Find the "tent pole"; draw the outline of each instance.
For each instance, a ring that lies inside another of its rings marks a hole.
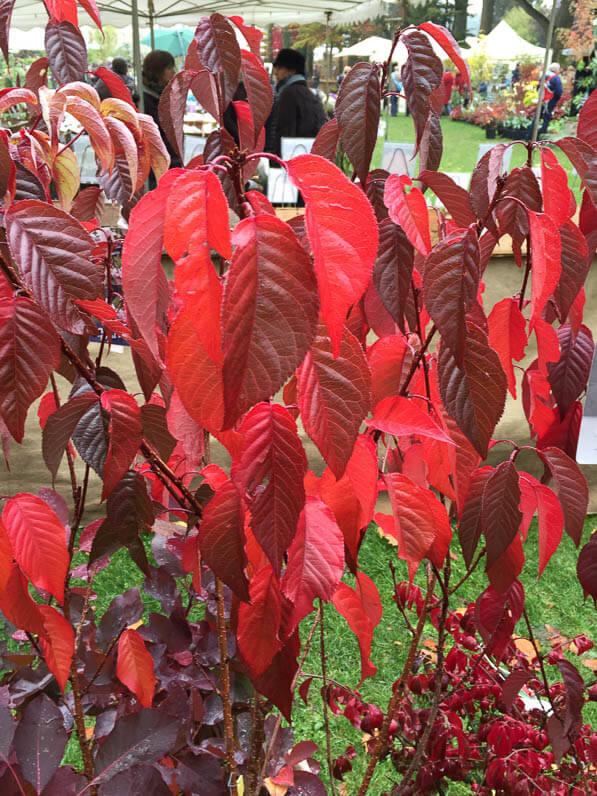
[[[327,55],[327,62],[326,66],[328,81],[331,81],[332,77],[332,51],[330,35],[331,34],[330,27],[330,21],[332,14],[331,10],[326,10],[325,13],[326,22],[325,25],[325,32]],[[328,91],[329,93],[329,86]]]
[[[150,33],[151,49],[154,50],[155,48],[155,40],[154,21],[154,17],[155,9],[153,0],[149,0],[148,3],[149,23],[150,27]]]
[[[132,19],[133,53],[133,57],[135,73],[139,90],[139,110],[144,113],[144,95],[142,69],[141,63],[140,44],[138,9],[138,5],[137,0],[132,0],[131,5]]]
[[[551,48],[556,14],[559,4],[559,0],[553,0],[553,2],[546,39],[546,44],[543,68],[538,93],[537,106],[532,131],[531,142],[536,142],[537,138],[542,105],[545,87],[545,82],[547,71],[551,58]]]

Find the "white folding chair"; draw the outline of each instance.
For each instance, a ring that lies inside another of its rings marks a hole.
[[[281,137],[281,158],[285,161],[302,154],[306,154],[310,153],[315,138],[309,137]]]
[[[381,168],[393,174],[407,175],[411,177],[415,176],[415,168],[416,162],[413,157],[415,150],[415,143],[389,142],[384,142],[383,147]]]

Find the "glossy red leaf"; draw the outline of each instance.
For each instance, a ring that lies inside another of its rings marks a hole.
[[[414,264],[414,250],[405,233],[399,225],[388,218],[379,223],[379,246],[373,273],[373,284],[385,308],[400,328],[404,330],[404,315],[411,288],[411,281]]]
[[[62,604],[64,597],[64,583],[69,564],[69,556],[66,541],[66,529],[50,506],[39,497],[28,493],[18,493],[6,501],[2,515],[2,519],[13,548],[16,561],[34,585],[51,593]]]
[[[483,530],[482,507],[483,494],[487,481],[493,472],[493,468],[483,467],[474,471],[470,479],[466,497],[460,509],[460,518],[458,526],[458,536],[464,559],[467,568],[471,566]]]
[[[562,269],[559,281],[553,295],[561,320],[566,321],[574,303],[586,280],[592,259],[589,255],[587,240],[579,228],[574,222],[568,221],[559,228],[561,244],[561,263]]]
[[[93,300],[99,297],[103,290],[103,269],[90,261],[92,240],[80,223],[59,208],[34,199],[28,199],[13,204],[6,212],[6,229],[8,242],[12,256],[19,268],[23,280],[36,299],[59,327],[74,333],[83,333],[86,328],[85,322],[73,302],[77,299]]]
[[[370,376],[366,358],[356,338],[345,329],[339,349],[335,359],[331,340],[320,326],[311,349],[297,373],[299,409],[306,432],[316,444],[326,462],[338,479],[342,476],[352,452],[360,426],[369,408]]]
[[[235,250],[226,279],[222,308],[223,377],[225,409],[224,427],[230,427],[238,418],[259,401],[274,395],[303,360],[314,338],[317,320],[316,281],[309,258],[291,229],[286,223],[267,213],[241,220],[233,232]],[[278,251],[284,251],[284,259],[280,260]]]
[[[492,433],[503,412],[507,387],[507,380],[496,352],[489,346],[486,335],[478,326],[468,323],[467,347],[462,371],[458,366],[454,357],[447,346],[441,346],[438,361],[438,375],[441,398],[446,409],[481,456],[485,458]]]
[[[256,406],[244,419],[240,429],[245,438],[241,457],[232,464],[232,479],[242,495],[247,495],[253,533],[271,563],[276,575],[280,572],[282,559],[296,533],[298,520],[305,501],[303,478],[307,468],[306,456],[298,435],[295,422],[285,408],[275,404],[263,403]]]
[[[559,163],[557,157],[551,149],[544,146],[541,150],[541,183],[543,190],[544,211],[551,219],[558,229],[569,220],[572,214],[569,210],[574,210],[574,202],[573,195],[568,186],[568,180],[566,172]]]
[[[239,493],[231,481],[227,481],[217,489],[214,496],[205,507],[199,530],[198,544],[202,558],[212,570],[242,601],[249,602],[249,586],[245,571],[247,560],[244,547],[245,541],[244,525],[245,514]]]
[[[502,658],[512,634],[522,614],[525,598],[524,589],[520,581],[514,581],[509,589],[503,594],[498,593],[491,585],[480,595],[475,604],[475,613],[480,634],[486,646],[487,653],[495,656],[498,660]]]
[[[518,532],[522,519],[522,515],[519,509],[520,499],[519,475],[514,465],[510,460],[502,463],[491,473],[485,484],[482,500],[482,520],[487,550],[486,567],[490,568],[508,548]]]
[[[163,177],[157,189],[144,195],[132,211],[129,220],[129,227],[122,250],[122,273],[123,289],[128,309],[154,356],[160,359],[157,338],[156,323],[161,327],[165,318],[169,302],[169,291],[167,282],[161,263],[163,243],[165,207],[169,190],[173,182],[182,174],[182,170],[173,170]]]
[[[282,580],[282,590],[294,606],[293,611],[292,626],[296,626],[313,608],[313,600],[318,598],[328,602],[332,598],[341,579],[344,569],[344,538],[331,510],[320,500],[314,497],[308,497],[300,517],[296,536],[288,552],[288,564]]]
[[[18,628],[39,636],[44,636],[46,632],[42,617],[37,604],[31,598],[28,581],[17,563],[12,563],[5,584],[5,590],[0,596],[0,608],[7,619]]]
[[[530,230],[530,242],[532,258],[531,315],[529,325],[529,331],[533,328],[536,319],[540,317],[548,300],[553,294],[559,281],[561,272],[561,244],[558,230],[547,215],[527,210]]]
[[[263,37],[262,31],[257,27],[245,23],[243,17],[236,15],[228,16],[229,21],[235,25],[245,38],[252,52],[256,56],[260,56],[261,44]]]
[[[118,74],[110,69],[100,66],[93,71],[93,74],[103,81],[107,87],[112,97],[119,99],[136,108],[129,90]]]
[[[356,64],[341,82],[335,107],[335,117],[338,122],[340,140],[344,149],[356,172],[361,184],[365,185],[377,139],[380,114],[380,94],[379,71],[376,64],[362,62]]]
[[[52,73],[59,85],[75,81],[83,81],[87,67],[87,49],[83,36],[79,30],[72,22],[50,19],[46,24],[45,33],[45,49]]]
[[[412,187],[408,195],[405,191],[405,186],[412,186],[412,180],[406,175],[391,174],[386,181],[384,195],[384,202],[389,211],[389,215],[393,222],[401,226],[412,246],[425,256],[431,252],[431,244],[429,228],[429,220],[427,206],[423,195],[418,188]]]
[[[469,68],[467,62],[463,59],[461,50],[456,40],[448,29],[443,26],[430,22],[425,22],[418,25],[418,29],[424,31],[438,43],[450,58],[460,73],[466,80],[468,84],[469,90],[472,96],[472,88],[470,80]]]
[[[303,196],[306,207],[306,229],[313,254],[322,314],[333,344],[334,355],[338,354],[342,337],[342,331],[348,311],[362,296],[369,282],[378,248],[377,224],[371,207],[363,191],[347,179],[337,167],[324,159],[314,155],[302,155],[292,159],[286,166],[290,177]],[[358,217],[359,225],[354,223]]]
[[[409,56],[401,71],[404,90],[409,108],[415,125],[417,150],[421,141],[430,111],[430,94],[441,84],[443,69],[440,59],[436,56],[428,39],[424,34],[416,30],[411,30],[401,37],[400,41],[405,44],[409,52]]]
[[[490,347],[497,352],[503,369],[507,376],[508,382],[508,388],[513,398],[516,398],[516,381],[513,364],[513,360],[518,362],[523,358],[528,340],[526,332],[526,321],[520,310],[516,301],[511,298],[504,298],[494,306],[488,318],[489,332],[488,340]]]
[[[558,499],[552,490],[527,473],[520,473],[520,485],[522,493],[532,493],[532,497],[535,503],[538,520],[539,550],[539,568],[538,575],[540,576],[554,553],[557,549],[561,540],[564,524],[563,513]]]
[[[413,352],[411,347],[403,336],[397,335],[389,335],[378,340],[367,350],[367,357],[371,373],[371,384],[372,404],[373,408],[386,397],[399,394],[402,384],[406,377],[412,362]]]
[[[152,657],[139,633],[133,629],[126,629],[120,636],[118,643],[116,673],[118,678],[129,690],[133,692],[142,706],[148,709],[151,705],[157,681],[154,672],[154,666]]]
[[[219,86],[219,96],[220,114],[224,113],[236,90],[238,84],[241,64],[241,54],[239,45],[233,28],[227,19],[219,13],[215,13],[208,17],[201,17],[197,25],[194,38],[197,45],[197,53],[202,65],[217,79]]]
[[[172,394],[167,412],[167,423],[168,429],[175,439],[179,441],[183,448],[190,470],[198,467],[204,452],[203,439],[203,429],[189,414],[182,403],[178,393],[175,389]]]
[[[349,586],[341,581],[332,599],[335,608],[347,621],[358,642],[361,660],[361,678],[357,686],[358,689],[363,681],[376,673],[377,667],[370,661],[373,631],[371,621],[365,610],[358,594]]]
[[[591,332],[587,326],[581,325],[578,334],[574,334],[570,324],[566,323],[561,325],[557,330],[557,334],[561,353],[559,360],[547,366],[548,374],[548,380],[557,403],[562,420],[572,404],[586,388],[590,373],[594,350],[594,342]]]
[[[38,637],[38,643],[42,650],[47,667],[54,675],[62,692],[64,693],[70,672],[75,645],[75,634],[71,625],[64,616],[49,605],[39,604],[38,609],[42,617],[46,635]]]
[[[539,369],[543,374],[548,375],[548,364],[557,362],[560,358],[560,349],[558,335],[555,329],[542,318],[540,318],[536,321],[534,330],[537,344],[538,365]]]
[[[475,223],[477,219],[470,202],[468,192],[446,174],[435,171],[420,170],[417,179],[434,192],[458,226],[466,228]]]
[[[279,636],[280,625],[282,617],[282,597],[278,580],[272,568],[268,564],[253,576],[250,585],[250,603],[242,602],[239,607],[238,614],[237,644],[240,652],[255,676],[261,675],[268,667],[282,646]]]
[[[425,262],[423,280],[423,294],[426,308],[442,336],[442,342],[450,348],[459,367],[463,366],[466,343],[466,316],[476,300],[480,281],[479,262],[479,247],[475,228],[471,227],[465,231],[456,233],[444,239],[434,247]]]
[[[384,399],[377,404],[373,413],[373,418],[365,421],[367,425],[396,436],[408,436],[413,434],[434,439],[451,444],[452,440],[440,425],[434,420],[434,416],[415,404],[408,398],[401,396],[392,396]]]
[[[321,156],[334,163],[339,139],[339,133],[338,120],[334,117],[326,122],[319,131],[313,143],[311,150],[311,154]]]
[[[597,91],[593,90],[589,97],[583,104],[579,113],[577,132],[578,137],[591,146],[593,150],[597,150]]]
[[[60,343],[58,335],[48,318],[32,300],[21,296],[13,298],[0,298],[0,415],[14,439],[20,443],[23,439],[27,412],[33,401],[43,393],[50,373],[58,367],[60,360]]]
[[[80,420],[85,414],[100,398],[93,392],[86,392],[75,396],[51,414],[48,418],[43,428],[42,441],[42,454],[46,465],[52,475],[52,479],[55,479],[61,459],[70,438]]]
[[[269,77],[258,55],[241,50],[241,71],[243,83],[246,90],[254,125],[254,136],[251,148],[256,144],[258,135],[270,115],[273,103],[273,92]]]
[[[581,539],[587,510],[589,495],[586,479],[576,462],[560,449],[552,447],[547,447],[537,452],[539,456],[548,468],[554,480],[554,489],[559,499],[564,515],[566,531],[578,548]]]
[[[110,443],[104,469],[104,477],[102,493],[102,500],[108,497],[117,485],[134,460],[143,438],[143,427],[141,417],[140,408],[133,396],[123,390],[112,389],[101,393],[101,407],[108,412],[110,420],[109,429]]]
[[[577,563],[577,574],[585,599],[589,596],[593,598],[595,604],[597,607],[597,537],[593,536],[581,549]]]

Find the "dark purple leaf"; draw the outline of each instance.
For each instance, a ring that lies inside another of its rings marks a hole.
[[[195,755],[189,751],[179,762],[177,769],[177,777],[179,785],[185,793],[201,793],[205,792],[206,796],[228,796],[229,790],[226,786],[226,777],[224,769],[218,758],[208,754]]]
[[[584,545],[580,552],[577,564],[577,575],[583,591],[584,597],[591,596],[597,608],[597,537],[593,536],[588,543]]]
[[[16,728],[16,725],[12,713],[7,707],[1,706],[0,709],[0,758],[4,760],[8,758]]]
[[[507,710],[510,711],[516,698],[523,687],[529,680],[531,676],[530,672],[518,669],[512,672],[507,676],[502,685],[502,694]]]
[[[404,331],[404,314],[411,287],[411,281],[414,263],[414,249],[401,227],[386,217],[379,225],[379,244],[377,257],[373,273],[373,284],[384,306],[396,323]]]
[[[483,492],[488,479],[494,471],[490,468],[481,468],[474,471],[470,480],[458,527],[458,536],[466,566],[470,567],[483,529],[482,514],[482,504]]]
[[[432,172],[438,169],[442,158],[443,146],[442,130],[438,113],[432,108],[429,115],[421,141],[420,148],[419,169]]]
[[[496,190],[498,177],[501,172],[503,159],[507,144],[497,144],[490,149],[479,161],[476,165],[471,178],[470,195],[470,202],[477,217],[498,238],[498,234],[493,217],[487,215]]]
[[[584,682],[577,668],[569,661],[563,658],[556,661],[564,682],[566,695],[566,714],[564,722],[563,733],[566,735],[572,731],[576,732],[582,721],[582,709],[584,702],[584,691],[585,687]]]
[[[52,73],[59,84],[63,84],[75,81],[82,81],[87,70],[87,51],[85,41],[80,31],[72,23],[65,21],[58,22],[50,18],[46,26],[45,39],[45,48]]]
[[[44,202],[47,198],[45,189],[39,178],[19,161],[14,161],[16,172],[16,182],[15,201],[27,199],[37,199]]]
[[[458,226],[465,228],[476,222],[476,216],[471,205],[468,192],[456,183],[446,174],[439,172],[424,170],[420,170],[417,180],[421,182],[435,193]]]
[[[557,306],[560,319],[565,322],[574,301],[585,282],[591,265],[592,257],[590,258],[586,239],[578,227],[571,221],[567,221],[559,230],[561,242],[561,262],[562,270],[559,282],[554,292],[554,300]]]
[[[335,159],[339,137],[338,119],[332,118],[324,124],[318,133],[311,149],[311,154],[318,155],[324,157],[334,163]]]
[[[71,766],[61,766],[56,772],[44,789],[42,796],[76,796],[87,786],[87,781],[83,774],[78,772]]]
[[[143,426],[143,436],[158,452],[161,458],[166,462],[169,460],[170,456],[176,445],[177,441],[170,433],[167,426],[166,415],[166,408],[157,404],[146,404],[141,407],[141,418]]]
[[[3,0],[0,3],[0,48],[4,56],[7,66],[9,61],[9,34],[11,23],[11,19],[15,0]]]
[[[17,728],[14,739],[14,748],[23,774],[39,795],[54,775],[62,759],[67,740],[62,714],[50,698],[43,693],[27,705]]]
[[[380,88],[378,67],[374,64],[362,62],[355,65],[342,81],[335,107],[335,117],[338,122],[339,135],[344,149],[354,168],[361,183],[365,185],[371,159],[377,140],[380,112]]]
[[[99,399],[97,395],[89,390],[72,398],[49,416],[42,433],[42,455],[54,481],[56,476],[64,451],[78,423],[91,409],[95,404],[96,414],[99,414]]]
[[[440,85],[443,74],[442,64],[435,54],[427,37],[421,32],[413,30],[401,37],[401,42],[405,44],[409,52],[409,56],[401,71],[405,95],[415,126],[417,151],[424,134],[431,108],[430,101],[430,93]]]
[[[593,358],[594,348],[593,338],[590,330],[583,323],[576,337],[570,323],[565,323],[558,328],[557,332],[561,353],[560,359],[556,363],[548,362],[548,380],[559,409],[561,418],[564,418],[572,404],[586,388]]]
[[[102,786],[100,790],[100,796],[137,796],[171,796],[171,792],[165,783],[158,769],[150,765],[133,765],[115,776]]]
[[[134,587],[114,597],[99,624],[97,634],[97,642],[100,648],[106,649],[122,630],[130,625],[135,623],[143,616],[144,608],[139,589]]]
[[[194,38],[197,44],[196,51],[202,65],[218,79],[220,114],[221,116],[232,99],[238,84],[241,65],[241,53],[234,29],[225,17],[217,12],[208,17],[202,17],[198,22]]]
[[[502,657],[514,630],[522,614],[525,597],[524,588],[520,582],[516,579],[505,593],[500,594],[491,585],[480,595],[475,604],[475,615],[479,632],[486,647],[486,652],[495,656],[498,661]]]
[[[186,100],[190,86],[195,73],[183,69],[165,87],[160,96],[158,109],[160,125],[172,147],[183,160],[183,119],[186,108]]]
[[[482,504],[482,522],[486,539],[487,555],[487,570],[491,567],[507,549],[517,534],[523,516],[519,510],[520,497],[519,476],[513,462],[507,461],[501,463],[491,474],[487,480],[483,491]]]

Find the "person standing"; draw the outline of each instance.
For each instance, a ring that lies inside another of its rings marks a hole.
[[[313,70],[312,79],[312,85],[313,89],[318,90],[321,79],[321,72],[318,66],[315,66]]]
[[[126,59],[119,57],[115,57],[112,61],[110,69],[119,77],[128,89],[134,102],[138,107],[139,99],[139,94],[134,80],[128,73],[128,65]],[[103,80],[98,79],[94,86],[101,100],[105,99],[112,96],[110,90]]]
[[[142,67],[144,111],[154,119],[171,159],[171,168],[182,167],[182,163],[180,158],[173,148],[160,124],[158,110],[160,97],[166,86],[174,76],[176,72],[174,58],[169,52],[162,50],[153,50],[145,57]],[[156,187],[152,182],[153,174],[150,174],[150,187]]]
[[[451,104],[450,106],[451,97],[454,81],[454,77],[449,69],[446,69],[443,76],[442,80],[442,84],[444,91],[444,109],[449,116],[451,109]]]
[[[389,88],[390,92],[402,93],[402,83],[400,74],[397,63],[392,63],[392,70],[390,75]],[[398,96],[394,95],[390,95],[390,102],[391,116],[395,118],[398,114]]]
[[[522,65],[520,62],[516,64],[514,70],[512,71],[511,80],[511,84],[514,85],[520,82],[522,77]]]
[[[555,109],[561,98],[563,93],[563,88],[560,73],[560,63],[554,62],[549,67],[550,76],[546,79],[546,89],[551,93],[544,111],[542,125],[539,131],[540,135],[546,134]]]
[[[314,137],[327,120],[320,98],[308,87],[305,75],[305,57],[298,51],[286,48],[279,51],[273,64],[274,77],[276,81],[274,106],[266,127],[266,151],[281,155],[281,137]]]

